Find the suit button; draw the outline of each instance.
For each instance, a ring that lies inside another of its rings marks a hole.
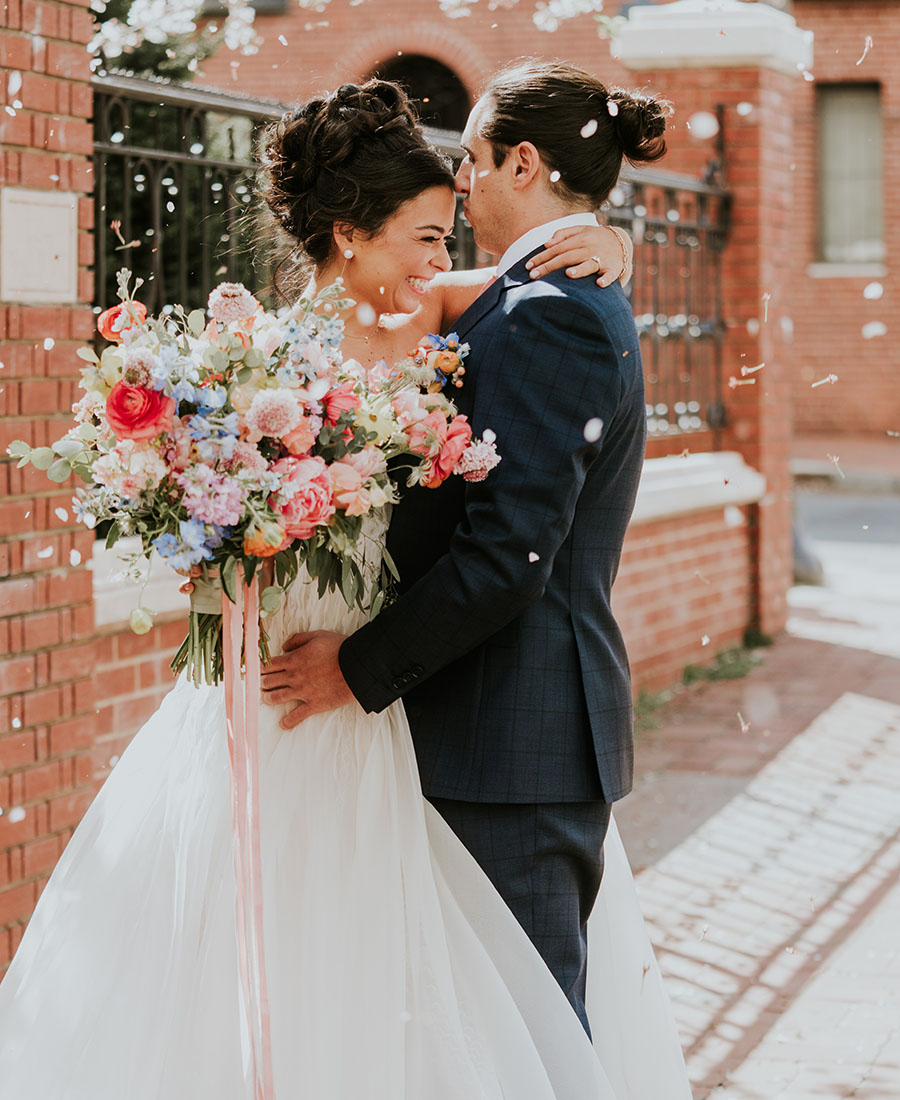
[[[410,671],[410,678],[415,678],[422,674],[423,670],[422,666],[414,665]]]
[[[399,676],[394,678],[392,682],[392,687],[396,690],[400,690],[405,686],[406,682],[405,678],[403,676]]]

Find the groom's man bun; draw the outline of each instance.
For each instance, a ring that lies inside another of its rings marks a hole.
[[[571,201],[588,199],[598,207],[608,196],[617,181],[623,158],[635,164],[654,162],[666,153],[665,128],[671,109],[667,102],[619,88],[609,88],[585,71],[563,63],[518,62],[493,78],[483,93],[484,111],[479,122],[479,134],[492,144],[495,167],[501,167],[510,149],[525,141],[536,146],[547,168],[560,176],[550,184],[558,194]]]
[[[281,226],[297,243],[305,258],[322,265],[331,257],[334,247],[333,228],[336,223],[375,236],[405,202],[434,186],[453,187],[452,163],[427,142],[412,104],[402,88],[393,82],[373,79],[360,85],[345,84],[331,94],[295,107],[269,128],[265,136],[259,192]]]

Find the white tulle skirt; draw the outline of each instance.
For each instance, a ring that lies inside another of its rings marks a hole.
[[[422,793],[402,705],[369,716],[354,704],[285,731],[278,726],[281,709],[261,707],[261,813],[265,929],[276,1098],[282,1100],[683,1100],[690,1096],[676,1030],[646,934],[624,851],[613,825],[608,838],[604,881],[590,927],[588,1008],[595,1039],[593,1048],[554,979],[483,873]],[[181,680],[130,744],[77,829],[48,883],[0,990],[0,1100],[252,1100],[242,1041],[228,770],[223,693]],[[286,635],[302,628],[354,629],[358,621],[337,595],[318,602],[312,584],[298,580],[269,632],[275,653]]]

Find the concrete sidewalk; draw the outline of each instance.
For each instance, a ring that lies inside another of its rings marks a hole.
[[[895,577],[900,546],[876,543],[847,570],[847,542],[815,541],[830,580],[825,589],[794,589],[791,633],[763,653],[763,663],[742,679],[703,684],[686,690],[662,712],[659,726],[637,736],[637,790],[615,809],[622,835],[636,870],[644,913],[669,987],[697,1100],[833,1100],[840,1097],[895,1100],[900,1096],[900,586]]]

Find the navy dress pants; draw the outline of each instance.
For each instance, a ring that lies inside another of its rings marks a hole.
[[[587,960],[586,925],[598,892],[603,870],[603,844],[609,822],[611,806],[603,801],[563,803],[519,804],[480,803],[434,798],[431,802],[482,867],[553,973],[588,1034],[590,1030],[584,1004]]]

